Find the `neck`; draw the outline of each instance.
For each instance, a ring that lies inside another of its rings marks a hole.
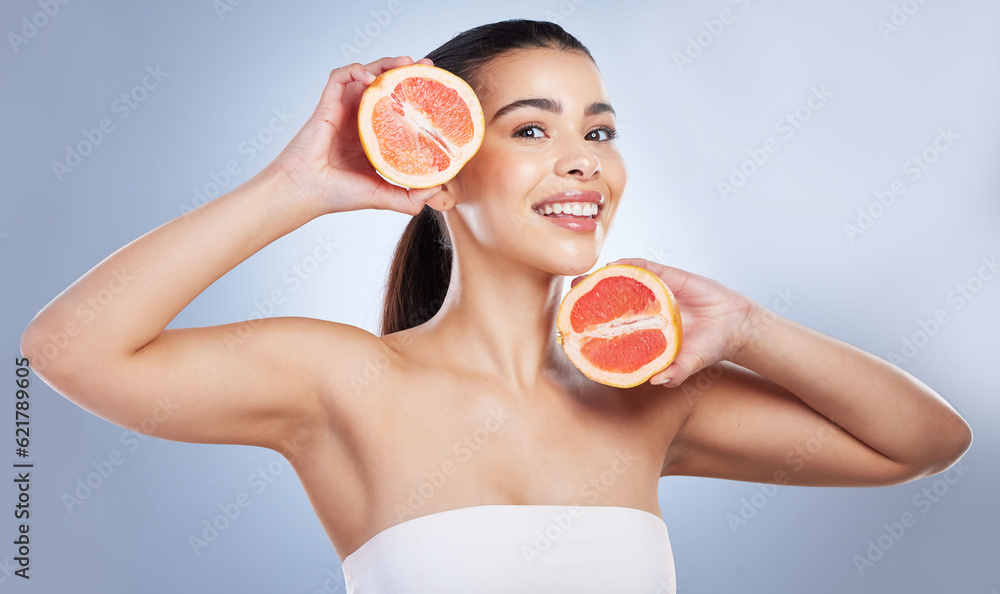
[[[562,360],[561,347],[557,344],[555,320],[560,302],[564,277],[532,268],[510,260],[483,262],[481,266],[464,265],[457,253],[453,261],[449,289],[441,308],[424,327],[435,337],[436,347],[446,354],[451,363],[498,386],[503,386],[521,393],[532,393],[548,370]]]

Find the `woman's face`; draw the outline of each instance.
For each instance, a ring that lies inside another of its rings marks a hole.
[[[596,263],[626,185],[626,168],[613,140],[615,117],[600,73],[593,61],[581,52],[546,49],[515,50],[489,62],[479,77],[483,82],[477,90],[486,122],[484,140],[478,152],[446,186],[455,208],[445,214],[460,259],[471,241],[482,249],[477,252],[518,261],[554,274],[575,275],[589,271]],[[591,199],[601,202],[594,218],[544,216],[535,210],[540,203],[555,200],[563,204],[585,201]]]

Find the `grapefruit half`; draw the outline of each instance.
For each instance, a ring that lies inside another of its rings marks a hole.
[[[388,181],[410,188],[430,188],[450,180],[477,151],[483,140],[485,125],[482,107],[472,88],[461,78],[442,68],[417,63],[389,70],[378,76],[367,88],[361,98],[358,114],[359,134],[364,151],[375,169]]]
[[[597,270],[582,280],[566,294],[561,303],[557,316],[557,339],[571,362],[590,379],[613,387],[628,388],[641,384],[666,367],[673,361],[681,347],[682,333],[680,314],[674,295],[660,278],[646,269],[630,265],[609,265]]]

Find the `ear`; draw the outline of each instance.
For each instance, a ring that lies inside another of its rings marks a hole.
[[[442,184],[439,190],[433,194],[426,204],[432,208],[441,212],[449,210],[454,207],[455,202],[452,193],[449,192],[447,184]]]

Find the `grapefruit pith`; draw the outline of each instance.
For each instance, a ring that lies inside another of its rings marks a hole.
[[[680,350],[682,337],[680,313],[674,295],[660,278],[646,269],[629,265],[609,265],[597,270],[582,280],[566,294],[561,303],[557,316],[558,339],[570,361],[590,379],[614,387],[627,388],[639,385],[670,365]]]
[[[483,140],[485,124],[482,108],[472,88],[461,78],[444,69],[417,63],[385,71],[367,87],[361,98],[358,114],[359,134],[363,148],[369,160],[378,172],[389,181],[410,188],[430,188],[450,180],[477,151]]]

